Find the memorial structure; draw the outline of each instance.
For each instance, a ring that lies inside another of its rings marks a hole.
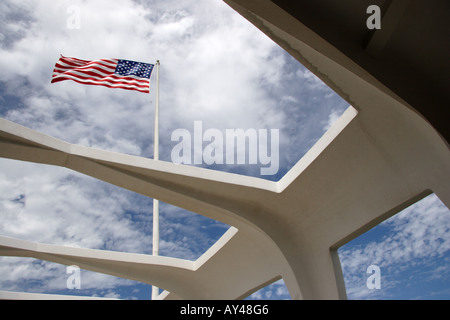
[[[225,223],[232,227],[196,262],[166,257],[57,246],[0,237],[0,255],[33,257],[147,283],[165,289],[159,299],[241,299],[279,278],[283,279],[293,299],[346,299],[346,293],[337,250],[342,245],[429,194],[434,192],[446,206],[450,208],[450,152],[448,142],[448,96],[445,91],[449,88],[447,52],[449,7],[447,1],[369,1],[353,0],[343,1],[225,0],[229,5],[264,32],[323,81],[349,103],[349,108],[302,159],[278,182],[109,152],[70,144],[5,120],[0,120],[0,157],[65,167]],[[366,9],[371,4],[381,7],[381,29],[368,29]]]

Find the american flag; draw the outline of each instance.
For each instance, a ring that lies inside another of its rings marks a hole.
[[[90,61],[77,59],[78,58],[65,57],[61,55],[59,61],[57,62],[53,71],[51,83],[67,80],[72,80],[79,83],[90,85],[99,85],[111,88],[119,88],[129,90],[135,90],[146,93],[150,93],[150,76],[154,66],[153,64],[132,61],[119,59],[102,59]]]

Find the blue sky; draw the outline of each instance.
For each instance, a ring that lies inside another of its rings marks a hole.
[[[53,67],[61,54],[82,59],[118,58],[153,63],[160,59],[160,160],[171,161],[171,151],[177,143],[170,140],[172,132],[181,128],[193,132],[194,121],[202,121],[204,130],[214,128],[224,133],[226,129],[278,129],[280,133],[280,167],[276,175],[260,176],[260,164],[200,166],[212,169],[254,176],[275,181],[280,179],[314,144],[349,105],[266,36],[221,1],[202,0],[130,1],[25,0],[21,1],[3,0],[0,4],[0,116],[7,119],[72,143],[146,157],[153,158],[154,74],[151,79],[151,94],[77,84],[70,81],[50,84]],[[0,234],[32,241],[73,246],[150,254],[152,243],[152,199],[119,188],[66,169],[0,159]],[[449,211],[435,195],[432,194],[339,249],[349,299],[448,299],[450,295],[450,226]],[[32,259],[0,257],[0,290],[104,296],[126,299],[150,299],[151,286],[82,270],[80,290],[67,290],[66,285],[67,276],[65,266]],[[194,260],[209,248],[227,229],[226,225],[161,202],[160,255]],[[253,294],[249,299],[289,299],[289,293],[281,280]],[[368,265],[379,265],[381,272],[381,288],[369,290],[366,285]]]

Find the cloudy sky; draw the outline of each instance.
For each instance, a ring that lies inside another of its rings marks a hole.
[[[179,128],[193,133],[194,121],[201,121],[204,130],[211,128],[224,133],[228,129],[279,130],[279,170],[274,175],[260,175],[261,164],[198,164],[206,168],[254,176],[275,181],[280,179],[312,146],[349,105],[268,38],[220,0],[149,1],[3,0],[0,5],[0,116],[57,138],[80,145],[153,158],[154,93],[155,77],[153,73],[150,94],[78,84],[70,81],[50,84],[53,67],[61,55],[88,60],[115,58],[153,63],[160,59],[160,160],[171,161],[171,151],[177,143],[171,140],[172,133]],[[0,159],[0,234],[31,241],[128,252],[151,253],[152,239],[152,199],[119,188],[66,169],[9,160]],[[431,195],[341,248],[340,253],[349,299],[450,299],[450,212],[435,195]],[[88,295],[129,299],[150,299],[151,286],[82,270],[80,291],[66,288],[67,273],[64,266],[32,259],[0,257],[0,290]],[[160,255],[195,260],[228,229],[226,225],[166,204],[160,203]],[[289,299],[289,293],[281,280],[251,295],[250,299]],[[379,266],[381,274],[381,288],[369,290],[365,282],[372,275],[365,272],[370,265]]]

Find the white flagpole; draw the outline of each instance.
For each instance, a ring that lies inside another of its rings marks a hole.
[[[159,160],[159,98],[159,67],[160,63],[157,59],[156,66],[156,88],[155,117],[154,140],[154,160]],[[152,252],[154,256],[159,256],[159,200],[153,198],[153,241]],[[155,300],[159,294],[159,288],[155,286],[152,286],[152,300]]]

